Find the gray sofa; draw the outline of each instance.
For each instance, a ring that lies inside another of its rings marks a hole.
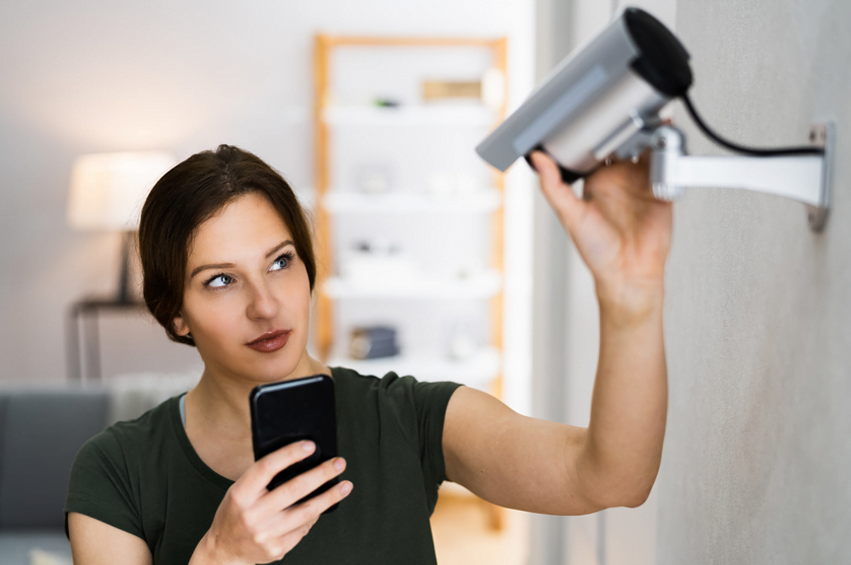
[[[39,550],[63,556],[70,562],[70,545],[65,536],[63,509],[70,469],[76,453],[85,441],[105,428],[109,417],[109,394],[102,390],[79,390],[63,389],[51,391],[0,391],[0,565],[28,565],[32,562],[52,562],[39,557]]]
[[[0,565],[63,565],[70,562],[70,545],[64,533],[64,505],[70,468],[78,450],[86,440],[116,421],[133,419],[167,399],[191,389],[197,382],[204,367],[200,366],[181,373],[139,373],[116,375],[103,382],[82,387],[71,384],[39,385],[25,389],[11,385],[0,387]],[[61,559],[55,559],[41,552],[59,555]]]

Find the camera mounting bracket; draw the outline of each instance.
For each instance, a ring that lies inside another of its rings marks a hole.
[[[823,149],[822,154],[764,156],[692,156],[687,154],[684,133],[672,126],[664,125],[644,134],[644,140],[649,132],[649,145],[651,149],[650,178],[654,195],[662,200],[674,200],[681,196],[686,187],[716,187],[745,189],[782,196],[807,204],[809,225],[814,232],[820,232],[825,224],[829,208],[834,142],[834,128],[832,123],[816,124],[811,128],[809,140],[813,146]]]

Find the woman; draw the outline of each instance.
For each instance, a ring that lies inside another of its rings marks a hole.
[[[600,358],[588,429],[520,416],[487,394],[451,383],[418,383],[408,376],[364,377],[346,369],[326,367],[306,351],[315,267],[309,233],[302,211],[286,182],[253,154],[222,145],[217,151],[195,154],[165,175],[152,190],[143,209],[139,236],[146,304],[173,340],[196,346],[206,367],[198,385],[182,397],[170,399],[137,420],[118,424],[89,441],[80,451],[72,471],[66,511],[69,536],[76,564],[215,563],[263,563],[285,558],[285,563],[435,563],[428,520],[442,479],[457,482],[494,504],[540,513],[576,516],[614,506],[638,506],[647,498],[659,467],[666,416],[667,388],[662,329],[663,274],[671,233],[671,206],[652,198],[645,163],[618,162],[588,177],[581,201],[560,179],[556,164],[541,152],[532,155],[544,193],[595,277],[601,323]],[[248,394],[255,385],[317,374],[331,374],[336,384],[340,456],[269,492],[265,487],[276,473],[313,453],[311,442],[291,444],[254,463],[252,454]],[[337,475],[340,484],[305,503],[295,502]],[[324,516],[321,512],[340,501],[339,509]]]

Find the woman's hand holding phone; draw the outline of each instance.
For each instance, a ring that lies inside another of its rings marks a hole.
[[[298,504],[295,503],[344,471],[345,461],[338,457],[325,462],[270,491],[266,487],[277,473],[306,458],[314,452],[316,446],[308,440],[290,444],[258,460],[230,487],[216,513],[211,527],[196,548],[190,563],[245,564],[265,563],[283,558],[308,532],[325,510],[339,502],[351,492],[352,482],[344,481],[320,495]]]

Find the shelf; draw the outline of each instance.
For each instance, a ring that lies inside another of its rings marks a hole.
[[[393,280],[380,279],[360,280],[350,280],[340,277],[331,277],[324,283],[323,290],[328,297],[333,299],[350,298],[413,299],[484,299],[497,295],[501,287],[501,277],[497,271],[488,270],[483,272],[463,278],[449,279],[408,278]]]
[[[323,198],[323,206],[328,212],[338,214],[364,214],[373,213],[377,214],[398,213],[486,213],[495,211],[500,207],[502,199],[499,191],[495,189],[488,189],[474,192],[442,195],[404,192],[371,195],[352,191],[331,191]]]
[[[410,375],[421,381],[453,381],[483,390],[488,390],[489,383],[499,375],[501,365],[499,351],[495,348],[489,347],[482,349],[467,359],[459,361],[429,357],[408,357],[404,355],[372,360],[357,360],[346,357],[336,357],[329,360],[328,365],[348,367],[362,374],[380,377],[392,370],[401,376]]]
[[[497,115],[491,110],[483,106],[475,105],[433,105],[389,107],[365,106],[330,106],[324,109],[323,119],[328,125],[403,126],[456,126],[491,127],[497,122]]]

